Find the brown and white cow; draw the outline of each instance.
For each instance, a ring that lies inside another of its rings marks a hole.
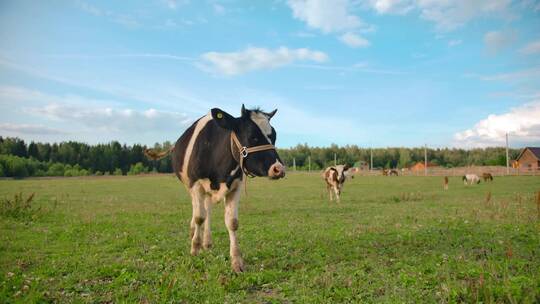
[[[335,194],[336,201],[340,203],[340,195],[345,181],[347,177],[347,171],[351,168],[347,165],[337,165],[331,166],[326,168],[323,172],[323,177],[326,183],[330,201],[332,201]]]
[[[225,204],[225,224],[229,232],[231,264],[234,272],[243,272],[244,264],[238,244],[236,233],[239,226],[238,217],[239,202],[244,175],[257,176],[267,176],[273,179],[283,178],[285,174],[285,170],[274,146],[276,139],[276,132],[269,122],[277,110],[267,113],[257,109],[248,111],[242,104],[241,117],[236,118],[215,107],[211,112],[197,120],[192,126],[188,128],[169,151],[160,153],[150,150],[146,150],[146,155],[151,158],[156,159],[164,157],[171,152],[173,169],[180,181],[185,185],[191,196],[193,212],[190,226],[191,236],[191,255],[197,255],[201,248],[208,249],[212,246],[210,222],[212,205],[223,200]]]

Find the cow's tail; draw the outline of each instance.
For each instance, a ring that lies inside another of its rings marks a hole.
[[[174,146],[164,151],[160,152],[159,152],[154,149],[145,149],[144,154],[147,158],[154,160],[158,160],[163,158],[167,156],[174,150]]]

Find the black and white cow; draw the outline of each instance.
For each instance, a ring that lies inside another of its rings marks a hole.
[[[186,187],[191,196],[193,210],[190,228],[192,238],[191,247],[191,255],[197,255],[201,248],[208,249],[212,246],[210,226],[210,221],[212,204],[225,200],[225,223],[229,233],[230,243],[230,252],[232,269],[236,272],[243,272],[244,264],[238,245],[236,233],[239,226],[238,217],[238,208],[244,174],[252,176],[267,176],[273,179],[283,178],[285,174],[285,169],[274,147],[276,139],[276,133],[269,120],[275,115],[277,109],[267,114],[259,109],[247,110],[242,104],[241,117],[236,118],[215,107],[211,112],[197,120],[192,126],[188,128],[169,151],[158,153],[151,150],[146,150],[146,155],[151,158],[156,159],[163,157],[171,152],[173,169],[177,176]]]

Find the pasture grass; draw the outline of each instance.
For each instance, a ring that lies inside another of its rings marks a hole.
[[[540,176],[496,177],[494,182],[465,187],[457,176],[450,178],[450,189],[444,192],[441,177],[358,177],[346,183],[340,204],[328,202],[320,174],[292,173],[282,180],[252,179],[248,181],[248,195],[241,200],[239,238],[247,268],[247,272],[237,275],[230,270],[228,234],[224,225],[222,203],[213,208],[212,223],[214,248],[196,257],[190,256],[189,226],[191,205],[184,188],[172,175],[151,176],[6,180],[0,181],[0,199],[9,200],[23,192],[23,199],[34,193],[32,204],[40,212],[28,217],[0,216],[0,303],[58,302],[93,303],[101,302],[132,303],[371,303],[455,303],[459,302],[510,303],[540,303],[540,205],[537,193],[540,189]]]

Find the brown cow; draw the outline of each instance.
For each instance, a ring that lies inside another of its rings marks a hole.
[[[491,181],[493,181],[493,177],[491,173],[483,173],[482,175],[484,182]]]
[[[341,191],[347,175],[345,174],[350,167],[347,165],[337,165],[335,166],[330,166],[324,170],[323,177],[326,182],[330,201],[334,200],[333,199],[333,194],[334,194],[337,202],[340,202],[340,197]]]

